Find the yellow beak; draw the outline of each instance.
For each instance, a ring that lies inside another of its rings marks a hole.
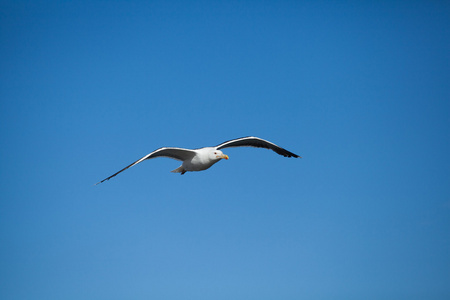
[[[226,155],[225,154],[221,155],[221,158],[228,160],[230,158]]]

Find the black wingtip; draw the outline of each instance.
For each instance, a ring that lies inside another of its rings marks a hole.
[[[274,151],[278,154],[283,156],[286,157],[291,158],[289,157],[300,158],[302,157],[289,151],[285,149],[281,148],[280,150],[279,148],[277,152],[277,149],[274,149]]]
[[[104,182],[109,180],[110,178],[111,180],[111,177],[107,177],[109,178],[104,179],[101,181],[96,183],[95,186],[96,186]]]

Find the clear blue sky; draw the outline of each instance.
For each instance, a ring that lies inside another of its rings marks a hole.
[[[443,1],[201,1],[0,1],[0,129],[2,145],[0,149],[0,299],[344,299],[450,299],[450,4]],[[289,160],[264,149],[240,148],[225,150],[231,160],[220,162],[207,171],[181,175],[168,172],[179,166],[179,162],[162,158],[145,162],[100,185],[92,185],[160,146],[198,148],[249,135],[265,138],[304,158]]]

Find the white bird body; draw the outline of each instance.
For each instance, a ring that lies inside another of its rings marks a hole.
[[[268,141],[255,137],[245,137],[237,139],[227,141],[214,147],[207,147],[196,149],[189,149],[170,147],[166,147],[160,148],[152,152],[138,160],[112,175],[97,183],[98,184],[110,179],[125,170],[145,160],[160,157],[166,157],[182,161],[182,165],[171,172],[184,174],[185,172],[202,171],[207,169],[222,159],[228,159],[228,156],[224,154],[220,149],[232,147],[254,147],[270,149],[277,153],[286,157],[301,157]]]
[[[203,148],[194,150],[196,154],[192,159],[188,159],[183,161],[182,166],[185,171],[200,171],[205,170],[209,168],[214,164],[221,160],[223,158],[228,159],[229,156],[223,155],[222,151],[216,149],[212,147],[207,147]]]

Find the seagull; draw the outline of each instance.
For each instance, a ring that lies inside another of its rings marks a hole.
[[[150,153],[96,184],[97,185],[114,177],[129,168],[136,165],[145,160],[160,157],[166,157],[181,161],[182,161],[182,165],[176,169],[175,169],[170,172],[184,174],[187,172],[202,171],[207,169],[222,159],[228,160],[230,158],[222,152],[221,149],[235,147],[251,147],[264,148],[272,150],[278,154],[287,157],[301,158],[301,157],[266,140],[257,137],[249,136],[224,142],[214,147],[207,147],[196,149],[188,149],[172,147],[162,147]]]

